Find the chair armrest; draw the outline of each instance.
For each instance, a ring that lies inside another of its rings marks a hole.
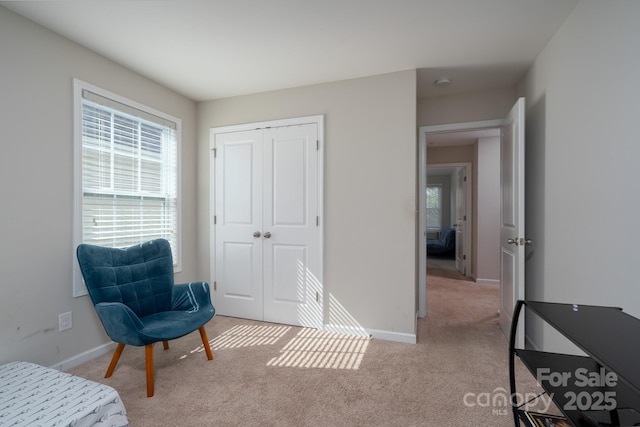
[[[174,285],[172,299],[172,309],[178,311],[183,311],[194,312],[206,307],[212,307],[211,302],[211,298],[209,286],[207,282],[189,282],[191,283],[179,284]]]
[[[95,305],[96,311],[101,321],[106,332],[111,339],[116,342],[131,345],[141,346],[146,344],[140,338],[138,332],[143,328],[143,324],[138,317],[129,307],[122,303],[114,302],[102,302]]]

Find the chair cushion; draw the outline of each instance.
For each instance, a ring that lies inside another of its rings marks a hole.
[[[213,316],[212,310],[207,309],[195,312],[179,311],[168,311],[154,314],[140,319],[144,326],[138,332],[140,339],[144,342],[148,343],[175,339],[188,334],[208,322]]]

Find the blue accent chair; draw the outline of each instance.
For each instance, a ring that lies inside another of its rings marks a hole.
[[[111,376],[126,345],[144,346],[146,358],[147,397],[154,396],[153,344],[162,340],[165,351],[169,341],[199,330],[208,361],[213,358],[204,326],[216,314],[211,302],[209,286],[206,282],[194,282],[186,284],[174,284],[173,262],[170,244],[166,239],[158,239],[124,249],[109,248],[85,244],[78,245],[77,257],[83,277],[93,304],[106,332],[111,339],[118,344],[104,378]]]
[[[441,232],[439,239],[427,239],[427,255],[438,256],[451,256],[455,254],[455,230],[449,227],[444,227]]]

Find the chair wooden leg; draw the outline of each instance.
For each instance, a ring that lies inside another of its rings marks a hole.
[[[199,330],[203,344],[208,360],[213,360],[213,357],[208,339],[204,326],[203,326],[199,328]]]
[[[118,343],[116,350],[115,350],[111,361],[107,371],[105,375],[105,379],[111,377],[113,373],[121,355],[126,344]]]
[[[147,386],[147,397],[152,397],[154,394],[154,378],[153,355],[153,344],[145,345],[146,372]]]
[[[168,341],[163,341],[163,346],[164,350],[165,350],[169,349],[169,345]]]

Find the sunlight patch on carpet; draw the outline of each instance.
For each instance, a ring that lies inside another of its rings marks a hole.
[[[275,325],[237,325],[222,333],[217,337],[209,342],[213,350],[264,345],[273,345],[291,329],[291,326]]]
[[[346,335],[304,328],[284,346],[279,357],[271,359],[266,366],[313,368],[335,369],[358,370],[367,348],[369,341],[368,337]]]

